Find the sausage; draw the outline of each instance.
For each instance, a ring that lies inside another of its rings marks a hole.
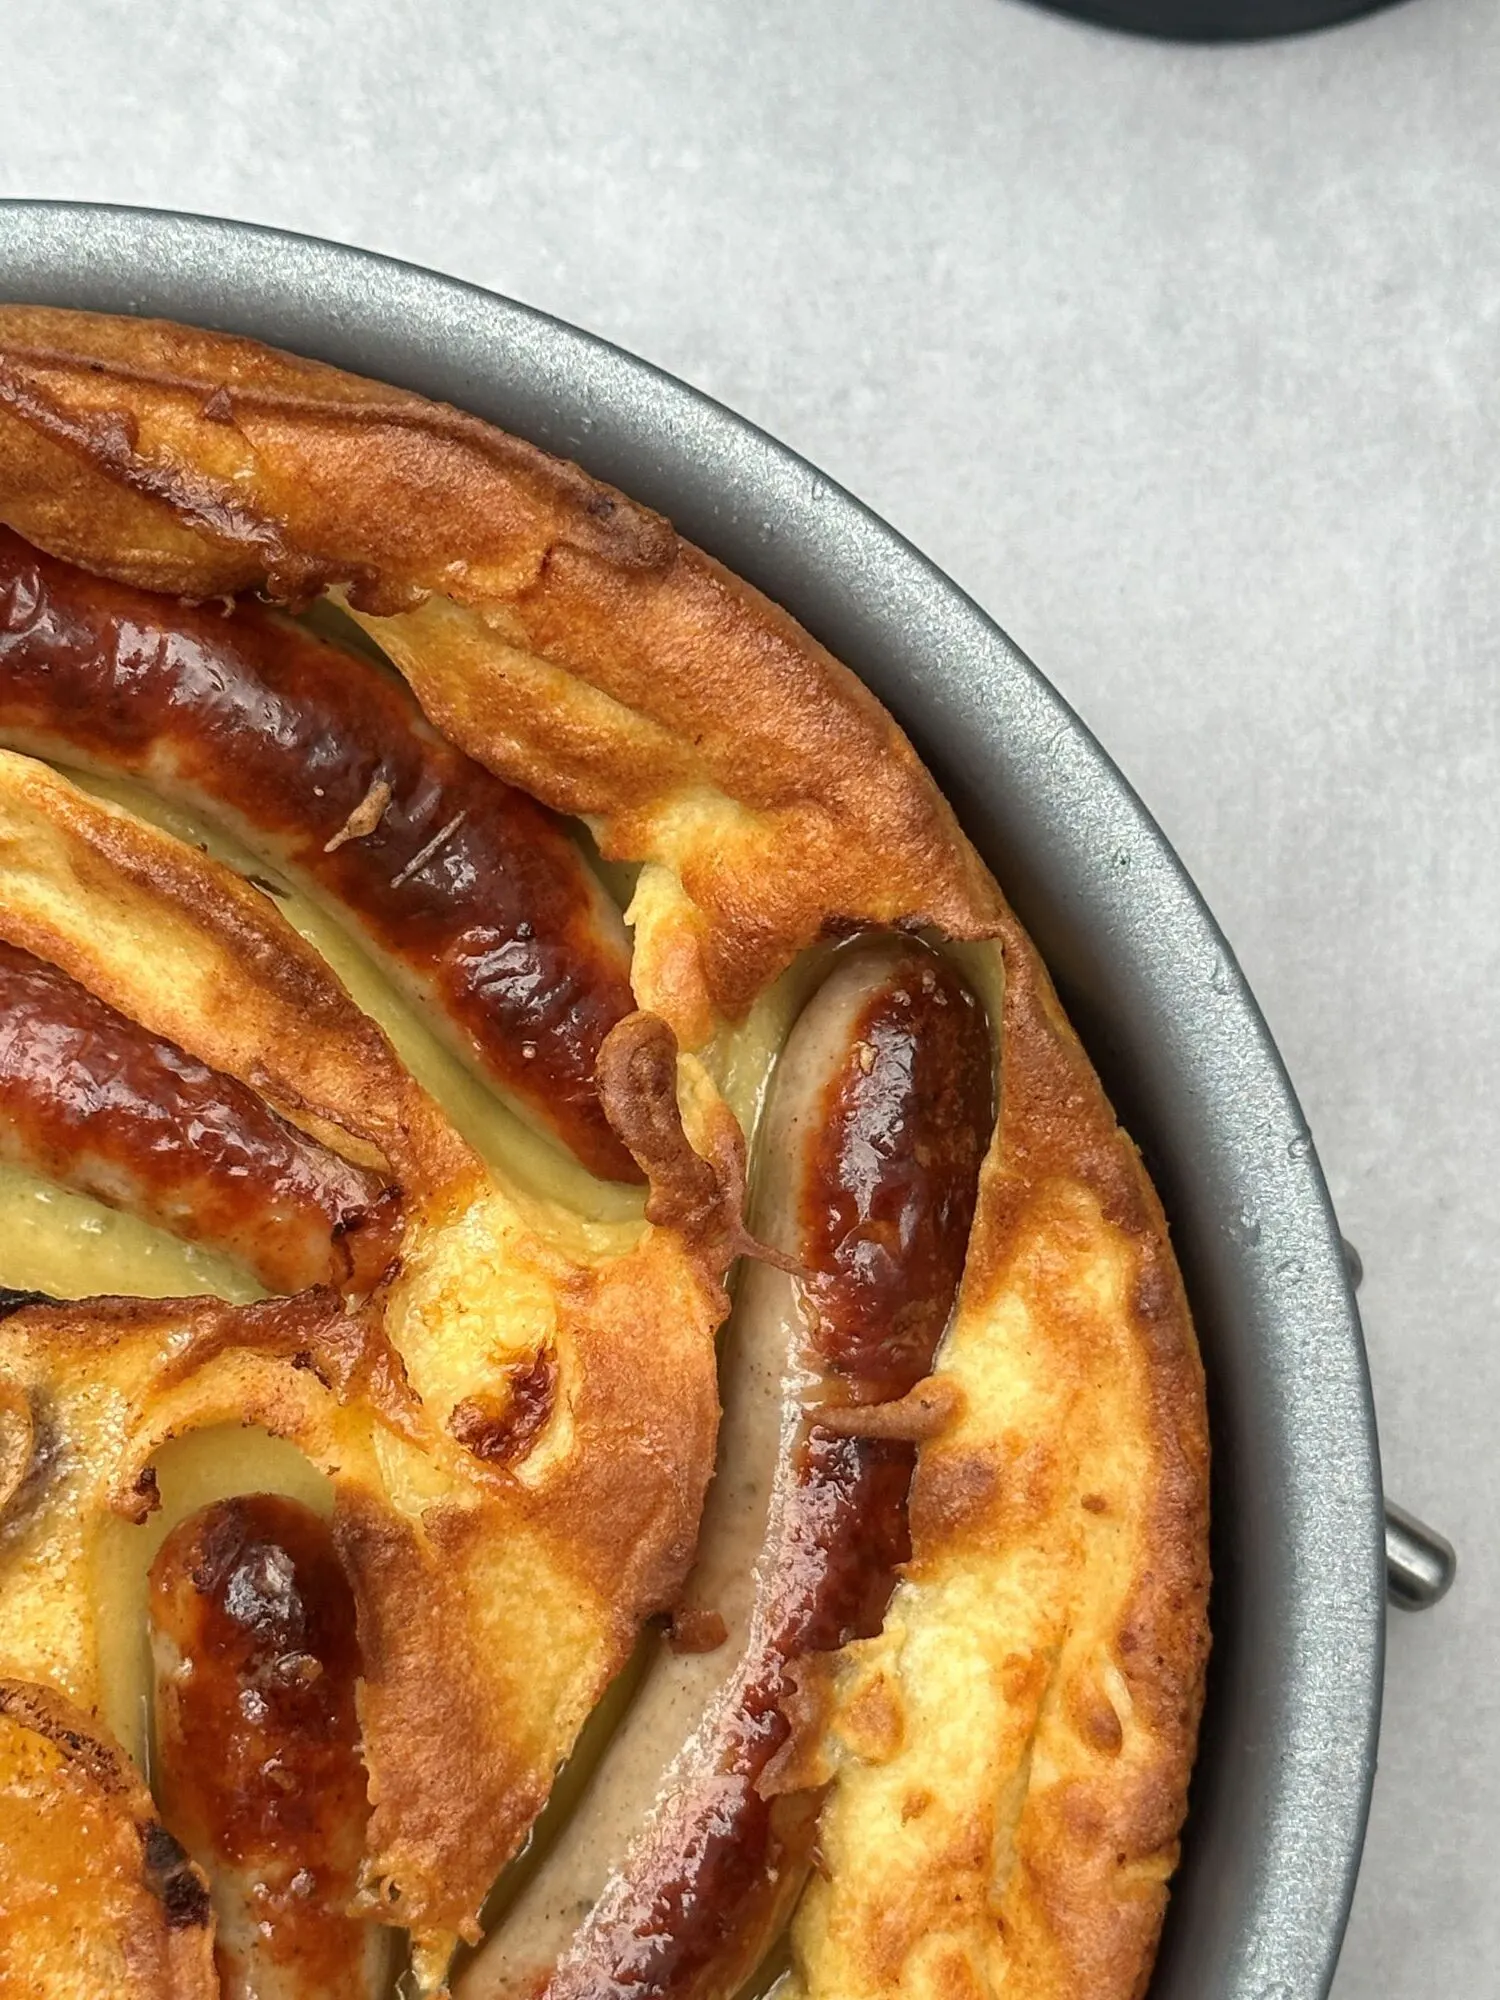
[[[400,1198],[377,1174],[346,1162],[282,1120],[248,1086],[212,1070],[112,1009],[60,969],[0,940],[0,1158],[129,1211],[178,1236],[225,1251],[241,1260],[271,1291],[294,1292],[329,1282],[354,1291],[369,1291],[397,1252]]]
[[[463,2000],[546,1994],[546,2000],[700,2000],[736,1992],[781,1930],[810,1865],[820,1794],[795,1773],[799,1665],[879,1630],[898,1566],[909,1552],[905,1508],[917,1437],[943,1419],[944,1396],[927,1377],[957,1294],[993,1112],[992,1046],[983,1010],[949,963],[919,946],[894,942],[848,950],[798,1020],[777,1068],[759,1153],[756,1236],[802,1268],[798,1277],[764,1262],[747,1267],[729,1336],[725,1441],[681,1632],[690,1644],[717,1620],[728,1639],[719,1656],[664,1657],[566,1832],[460,1983]],[[743,1542],[748,1524],[762,1536],[758,1562]]]
[[[179,1524],[162,1545],[150,1570],[149,1605],[155,1680],[155,1789],[164,1822],[208,1876],[217,1922],[216,1956],[225,2000],[373,2000],[384,1992],[390,1934],[346,1913],[358,1881],[368,1809],[355,1700],[360,1664],[353,1598],[325,1521],[297,1501],[264,1493],[214,1503]]]
[[[603,1117],[592,1076],[603,1036],[634,1007],[624,924],[559,820],[443,740],[428,725],[404,684],[374,661],[321,640],[260,605],[196,606],[104,581],[42,554],[0,528],[0,742],[59,762],[133,776],[219,823],[343,914],[385,970],[430,1012],[459,1054],[600,1176],[637,1182],[641,1175]]]

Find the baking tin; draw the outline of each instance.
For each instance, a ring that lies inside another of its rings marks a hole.
[[[1378,1446],[1365,1355],[1342,1245],[1311,1139],[1275,1047],[1224,938],[1158,828],[1076,715],[979,608],[889,528],[804,461],[710,399],[603,342],[530,309],[420,269],[308,238],[194,217],[82,205],[0,202],[0,297],[172,317],[251,335],[462,406],[567,457],[669,515],[683,532],[782,603],[865,679],[907,729],[1029,927],[1165,1201],[1196,1314],[1208,1376],[1214,1444],[1215,1650],[1184,1851],[1152,1992],[1155,2000],[1313,2000],[1327,1992],[1350,1905],[1374,1769],[1383,1668],[1385,1567]]]

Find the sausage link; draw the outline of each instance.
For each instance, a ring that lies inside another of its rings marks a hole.
[[[790,1771],[798,1663],[879,1631],[898,1565],[909,1552],[905,1507],[923,1406],[919,1391],[956,1300],[993,1112],[992,1048],[982,1008],[947,963],[919,947],[892,943],[845,954],[795,1026],[775,1076],[761,1148],[756,1225],[761,1240],[803,1266],[800,1279],[762,1263],[746,1270],[732,1328],[726,1451],[711,1499],[700,1573],[720,1571],[745,1481],[734,1455],[737,1393],[777,1398],[779,1437],[751,1603],[732,1629],[738,1653],[697,1715],[664,1698],[658,1709],[682,1731],[647,1778],[644,1758],[635,1785],[613,1788],[613,1861],[601,1885],[597,1821],[571,1843],[569,1866],[554,1862],[476,1961],[460,1990],[466,2000],[545,1994],[547,2000],[698,2000],[735,1993],[781,1930],[810,1865],[820,1795]],[[570,1936],[558,1920],[582,1901],[593,1908]],[[718,1607],[703,1596],[688,1627]]]
[[[328,1282],[356,1292],[369,1290],[398,1251],[399,1197],[377,1175],[344,1161],[279,1118],[255,1093],[119,1014],[58,968],[0,941],[0,1159],[91,1195],[183,1238],[221,1250],[241,1260],[270,1291],[294,1292]]]
[[[374,662],[317,639],[261,606],[199,607],[101,580],[39,552],[0,528],[0,742],[63,762],[128,774],[217,821],[344,913],[385,968],[434,1013],[458,1052],[601,1175],[628,1181],[641,1176],[605,1120],[592,1079],[600,1042],[633,1005],[624,925],[558,820],[436,735],[401,682]]]
[[[353,1598],[325,1522],[305,1506],[278,1495],[256,1495],[215,1503],[179,1524],[163,1543],[151,1569],[149,1603],[155,1678],[155,1788],[164,1821],[208,1875],[217,1919],[217,1961],[225,2000],[373,2000],[384,1991],[389,1944],[382,1927],[347,1915],[358,1881],[368,1809],[354,1693],[360,1669]]]

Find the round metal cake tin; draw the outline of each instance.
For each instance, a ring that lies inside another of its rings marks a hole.
[[[0,297],[169,317],[250,335],[454,403],[571,458],[671,517],[681,531],[778,600],[867,681],[909,732],[1042,949],[1070,1011],[1162,1193],[1186,1276],[1207,1366],[1214,1447],[1214,1658],[1183,1855],[1152,1993],[1154,2000],[1316,2000],[1331,1982],[1358,1865],[1375,1762],[1386,1617],[1381,1485],[1373,1408],[1358,1317],[1323,1177],[1284,1067],[1227,944],[1160,831],[1076,715],[978,607],[888,527],[804,461],[707,397],[599,340],[520,305],[432,273],[328,243],[227,222],[134,210],[20,201],[0,203]]]

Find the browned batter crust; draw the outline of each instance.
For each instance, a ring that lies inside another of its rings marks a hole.
[[[143,587],[204,600],[253,587],[296,602],[332,586],[371,618],[433,721],[451,740],[545,803],[596,822],[604,852],[673,866],[699,915],[695,950],[678,972],[687,1021],[706,1025],[706,1005],[734,1013],[829,922],[926,922],[956,938],[992,935],[1000,897],[898,729],[854,677],[763,597],[676,536],[664,520],[571,467],[456,411],[247,342],[176,326],[14,306],[0,308],[0,508],[7,523],[51,553]]]
[[[92,1718],[49,1687],[0,1678],[0,1874],[6,1919],[0,1926],[0,1993],[7,2000],[58,1990],[78,1991],[86,1967],[97,1975],[95,1990],[125,2000],[212,2000],[219,1990],[213,1963],[213,1926],[206,1882],[156,1816],[151,1797],[133,1764]]]
[[[253,588],[292,606],[330,590],[397,664],[440,732],[536,800],[587,819],[605,856],[639,864],[632,978],[637,1004],[601,1080],[618,1131],[654,1182],[640,1240],[565,1255],[470,1158],[372,1030],[336,1025],[331,984],[253,892],[17,758],[0,758],[0,935],[63,966],[115,1006],[258,1088],[285,1115],[418,1189],[402,1272],[377,1310],[415,1402],[405,1449],[442,1472],[421,1503],[370,1472],[368,1400],[291,1378],[290,1363],[226,1351],[152,1412],[131,1456],[142,1467],[161,1428],[249,1396],[321,1463],[340,1456],[338,1533],[359,1609],[372,1780],[372,1895],[441,1953],[542,1801],[555,1763],[646,1615],[681,1587],[713,1450],[712,1348],[742,1157],[713,1069],[726,1034],[800,949],[852,926],[918,927],[971,945],[1000,1027],[1000,1121],[982,1184],[959,1309],[920,1414],[910,1562],[878,1636],[851,1643],[807,1699],[823,1730],[795,1783],[826,1786],[816,1875],[793,1920],[791,1991],[823,1997],[1005,1994],[1007,2000],[1128,2000],[1147,1979],[1186,1799],[1207,1646],[1207,1438],[1198,1354],[1161,1210],[1024,936],[900,731],[867,692],[784,614],[620,494],[460,413],[229,337],[159,323],[0,307],[0,520],[55,556],[126,583],[200,600]],[[519,1381],[548,1379],[547,1413],[513,1462],[500,1445]],[[141,968],[131,935],[161,937],[196,986],[168,1002]],[[475,1270],[497,1267],[499,1337],[480,1355],[466,1301]],[[68,1373],[28,1312],[23,1384]],[[38,1644],[28,1674],[88,1695],[85,1657],[59,1664]],[[0,1344],[0,1397],[21,1363]],[[679,1132],[670,1117],[671,1037],[675,1038]],[[304,1022],[273,1064],[267,1039]],[[535,1629],[496,1610],[521,1599]]]

